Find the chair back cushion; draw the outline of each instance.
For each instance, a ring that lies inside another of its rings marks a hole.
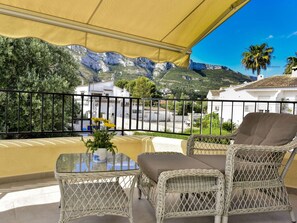
[[[297,115],[286,114],[268,113],[250,113],[245,116],[241,125],[239,126],[237,134],[234,141],[235,144],[263,145],[278,146],[286,144],[293,140],[296,135],[297,131]]]

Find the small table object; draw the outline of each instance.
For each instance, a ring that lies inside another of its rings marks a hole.
[[[59,183],[61,195],[61,206],[59,223],[64,223],[77,218],[85,216],[94,215],[102,216],[103,215],[116,215],[128,217],[130,222],[133,223],[132,210],[132,203],[133,193],[139,170],[138,165],[126,155],[122,154],[108,154],[107,161],[103,163],[97,163],[93,161],[92,154],[82,153],[78,153],[76,154],[61,154],[57,160],[56,165],[55,176]]]

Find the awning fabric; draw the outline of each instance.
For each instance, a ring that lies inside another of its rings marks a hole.
[[[97,52],[117,52],[129,57],[146,57],[156,62],[172,62],[180,66],[187,67],[192,47],[238,10],[250,0],[90,0],[86,1],[80,0],[0,0],[0,35],[16,38],[25,37],[36,37],[57,45],[80,45]]]

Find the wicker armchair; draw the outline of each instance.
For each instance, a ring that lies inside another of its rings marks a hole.
[[[199,160],[221,171],[225,176],[225,199],[223,219],[223,223],[227,223],[229,215],[277,211],[289,211],[290,213],[292,222],[296,222],[284,183],[284,177],[297,152],[297,140],[296,136],[297,130],[297,116],[288,114],[258,113],[250,113],[245,117],[236,134],[224,137],[220,136],[217,137],[213,136],[193,135],[188,139],[187,155]],[[284,157],[287,152],[291,153],[290,157],[286,163],[284,163]]]

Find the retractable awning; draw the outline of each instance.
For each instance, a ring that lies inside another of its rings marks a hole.
[[[57,45],[80,45],[97,52],[117,52],[128,57],[146,57],[156,62],[172,62],[180,66],[187,66],[192,47],[247,3],[250,0],[90,0],[86,1],[80,0],[0,0],[0,35],[16,38],[25,37],[36,37]]]

